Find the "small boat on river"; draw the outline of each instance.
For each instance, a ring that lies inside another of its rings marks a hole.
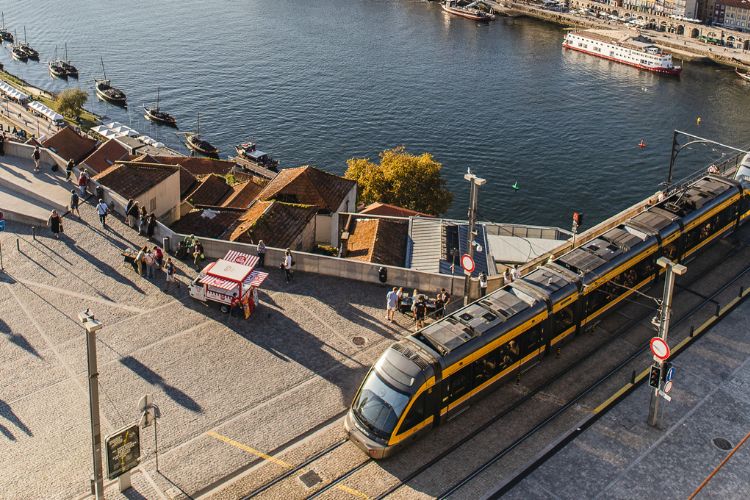
[[[28,56],[25,51],[22,50],[19,44],[12,44],[11,47],[11,56],[14,60],[22,62],[26,62],[28,60]],[[15,38],[17,39],[17,35]]]
[[[21,50],[26,54],[27,58],[32,60],[39,61],[39,52],[31,47],[28,43],[26,37],[26,30],[24,26],[24,42],[19,45],[20,50]]]
[[[54,59],[48,62],[48,69],[51,76],[56,78],[65,79],[68,77],[67,72],[62,64],[62,62],[57,56],[57,46],[55,49],[55,55]]]
[[[494,11],[491,8],[487,11],[475,7],[482,2],[478,1],[474,1],[466,5],[460,5],[460,0],[444,0],[441,4],[441,8],[447,12],[462,17],[476,21],[485,22],[491,21],[495,19]]]
[[[65,58],[62,60],[60,60],[60,63],[65,70],[67,76],[77,79],[79,75],[78,70],[71,62],[68,58],[67,44],[65,44]]]
[[[111,85],[110,81],[106,76],[102,59],[101,61],[104,77],[103,79],[95,79],[95,91],[97,96],[101,99],[119,106],[126,106],[127,102],[126,94],[119,89]]]
[[[245,142],[234,147],[239,157],[243,158],[273,171],[277,171],[279,162],[273,159],[266,153],[257,149],[256,144],[252,142]]]
[[[743,73],[738,70],[740,69],[736,69],[735,72],[739,77],[746,81],[750,82],[750,72]]]
[[[196,132],[188,132],[184,133],[185,137],[185,145],[192,151],[210,157],[218,157],[219,151],[218,149],[200,136],[200,127],[199,114],[196,130]]]
[[[144,117],[148,120],[159,123],[175,127],[177,126],[175,117],[170,114],[165,112],[160,109],[159,104],[159,88],[157,88],[157,96],[156,103],[155,107],[150,107],[144,106]]]
[[[14,37],[12,33],[6,28],[4,20],[4,13],[0,13],[0,15],[2,18],[2,22],[0,26],[0,40],[14,43]]]

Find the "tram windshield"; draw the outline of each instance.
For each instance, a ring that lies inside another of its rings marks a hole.
[[[375,434],[382,438],[386,439],[390,436],[409,400],[409,396],[396,390],[386,383],[372,370],[369,375],[352,407],[354,413],[361,422]]]

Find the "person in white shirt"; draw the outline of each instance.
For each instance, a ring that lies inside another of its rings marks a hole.
[[[517,280],[519,278],[519,274],[518,267],[516,264],[511,270],[511,277],[513,281]]]
[[[294,263],[291,253],[290,249],[286,249],[285,256],[283,261],[282,266],[285,272],[285,278],[287,283],[291,282],[293,275],[292,271],[292,267]]]
[[[103,199],[99,199],[99,201],[96,208],[102,227],[106,227],[106,218],[110,209]]]

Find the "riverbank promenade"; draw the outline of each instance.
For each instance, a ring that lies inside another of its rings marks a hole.
[[[142,465],[135,471],[127,498],[190,498],[260,461],[258,453],[275,453],[301,441],[309,433],[326,426],[343,433],[339,420],[366,371],[388,344],[404,335],[411,324],[401,315],[397,325],[385,324],[385,287],[298,272],[288,285],[274,262],[260,295],[260,306],[249,320],[232,317],[189,297],[184,283],[196,276],[192,267],[178,262],[180,289],[165,293],[163,273],[151,280],[139,276],[122,258],[119,251],[147,244],[146,240],[113,216],[107,219],[108,230],[101,228],[90,200],[81,207],[82,218],[64,217],[65,234],[58,241],[43,228],[33,238],[30,227],[10,222],[0,236],[4,271],[0,275],[0,477],[3,498],[81,498],[88,495],[92,467],[87,387],[85,334],[77,315],[87,307],[104,326],[97,334],[102,437],[138,419],[137,402],[145,394],[152,394],[162,414],[158,422],[159,471],[156,470],[153,427],[141,430]],[[107,498],[118,497],[117,481],[106,481]]]

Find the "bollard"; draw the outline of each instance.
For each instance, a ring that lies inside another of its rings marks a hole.
[[[20,253],[20,245],[18,237],[16,240],[17,245],[17,249]]]
[[[32,226],[32,236],[33,240],[36,240],[36,230],[35,226]]]
[[[694,337],[695,327],[694,325],[691,325],[690,329],[690,333],[689,334],[690,338],[692,338]]]
[[[636,372],[637,371],[633,370],[631,376],[631,384],[635,384],[636,378]]]
[[[739,292],[739,296],[740,298],[743,297],[744,293],[744,286],[740,286]]]
[[[717,303],[716,305],[716,309],[715,316],[720,316],[721,307],[720,304]]]

